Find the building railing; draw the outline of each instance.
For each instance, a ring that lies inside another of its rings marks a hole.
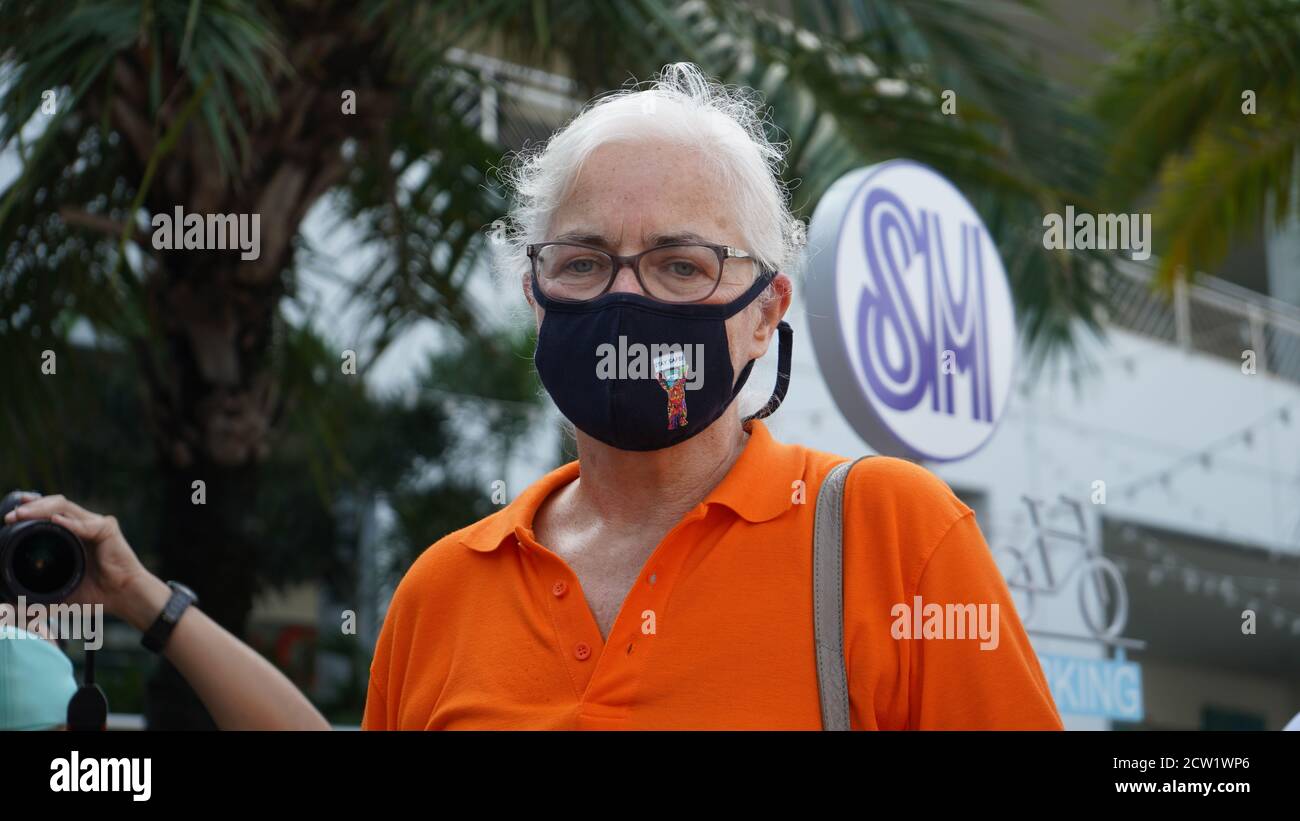
[[[482,137],[489,142],[497,142],[506,148],[516,150],[545,141],[553,131],[575,114],[581,106],[577,84],[569,78],[481,53],[452,48],[446,53],[449,61],[479,75],[482,81],[477,84],[478,96],[466,112],[467,117],[478,126]]]
[[[1300,308],[1211,276],[1200,276],[1191,284],[1179,280],[1171,295],[1153,289],[1151,267],[1128,261],[1120,261],[1104,279],[1110,302],[1109,322],[1113,325],[1185,348],[1229,360],[1239,366],[1246,362],[1246,352],[1253,352],[1256,372],[1273,374],[1300,383]]]

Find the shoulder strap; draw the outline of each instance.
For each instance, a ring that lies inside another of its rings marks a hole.
[[[813,610],[817,673],[823,730],[850,730],[850,708],[843,648],[843,590],[842,577],[843,497],[848,472],[864,457],[835,465],[826,478],[818,492],[815,515],[813,547]]]

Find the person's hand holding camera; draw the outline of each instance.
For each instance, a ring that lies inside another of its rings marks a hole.
[[[60,495],[43,496],[33,493],[23,493],[23,503],[5,515],[3,524],[10,525],[25,521],[46,519],[66,529],[81,539],[86,549],[87,567],[79,585],[62,600],[69,603],[102,604],[107,612],[124,620],[142,631],[151,623],[168,599],[170,588],[143,566],[125,538],[115,517],[91,512]]]
[[[30,594],[38,601],[100,605],[145,634],[145,647],[163,653],[193,688],[221,729],[330,729],[322,715],[290,681],[268,661],[195,607],[193,594],[181,585],[167,585],[144,567],[124,537],[115,517],[90,512],[60,495],[42,497],[32,492],[8,495],[0,504],[0,511],[8,508],[0,534],[0,592]]]

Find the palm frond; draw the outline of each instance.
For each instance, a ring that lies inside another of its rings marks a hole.
[[[1279,224],[1289,215],[1300,147],[1300,4],[1290,0],[1169,0],[1160,4],[1158,15],[1125,46],[1105,75],[1092,106],[1111,128],[1108,165],[1102,192],[1110,208],[1121,211],[1142,204],[1151,193],[1160,265],[1157,280],[1167,288],[1182,273],[1208,268],[1222,260],[1234,242],[1251,235],[1270,211]],[[1248,111],[1247,100],[1253,97],[1254,113]]]

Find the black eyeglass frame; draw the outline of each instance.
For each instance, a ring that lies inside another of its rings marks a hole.
[[[540,290],[537,268],[537,258],[541,250],[550,246],[578,247],[605,255],[613,261],[612,269],[604,288],[593,296],[582,299],[570,299],[545,295],[546,299],[569,303],[580,304],[594,300],[608,293],[623,266],[630,266],[644,294],[658,302],[671,305],[688,305],[701,303],[713,296],[719,286],[727,259],[753,259],[760,278],[768,272],[768,268],[752,255],[730,246],[704,242],[677,242],[658,245],[636,254],[628,256],[619,256],[599,247],[583,243],[560,241],[548,241],[526,245],[525,250],[530,262],[532,282],[535,291]],[[639,270],[639,262],[645,255],[672,247],[700,247],[712,249],[718,256],[718,274],[709,293],[696,299],[687,301],[671,301],[656,297],[646,285]]]

